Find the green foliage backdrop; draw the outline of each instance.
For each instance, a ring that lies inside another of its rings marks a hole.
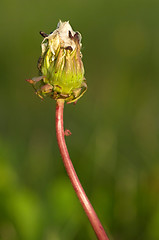
[[[63,166],[56,142],[55,129],[55,102],[50,100],[42,101],[35,95],[32,88],[25,80],[38,75],[36,64],[41,51],[40,46],[42,38],[39,33],[40,29],[48,34],[55,29],[59,18],[63,21],[69,20],[74,29],[82,33],[83,39],[83,58],[89,90],[76,105],[66,105],[65,110],[65,127],[71,130],[72,136],[67,138],[67,143],[74,166],[81,181],[111,240],[131,240],[135,239],[146,240],[159,240],[159,103],[159,2],[155,0],[99,0],[63,1],[51,0],[41,1],[1,0],[0,15],[0,111],[0,240],[63,240],[96,239],[92,229],[74,193]]]

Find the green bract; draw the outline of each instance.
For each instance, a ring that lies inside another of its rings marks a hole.
[[[70,22],[62,22],[60,21],[55,31],[49,35],[41,32],[41,34],[44,38],[41,45],[42,49],[42,53],[39,59],[38,63],[38,67],[40,71],[41,76],[28,81],[33,85],[35,89],[37,94],[42,98],[45,96],[49,96],[55,99],[61,98],[65,100],[70,103],[75,101],[79,99],[83,95],[87,89],[87,85],[85,81],[84,74],[84,67],[81,59],[82,57],[80,50],[81,48],[81,37],[80,33],[73,31],[69,23]]]

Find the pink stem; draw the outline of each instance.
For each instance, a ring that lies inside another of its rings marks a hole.
[[[101,240],[109,240],[105,232],[103,227],[100,222],[85,192],[79,180],[72,163],[69,155],[65,141],[64,135],[63,120],[63,118],[64,100],[60,99],[58,101],[57,99],[56,110],[56,132],[57,140],[61,155],[68,175],[75,191],[81,203],[84,210],[87,215],[92,226],[98,239]]]

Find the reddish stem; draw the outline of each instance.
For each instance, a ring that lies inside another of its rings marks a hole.
[[[105,232],[103,227],[100,222],[85,192],[79,180],[72,163],[69,155],[65,141],[64,135],[63,120],[63,118],[64,100],[60,99],[58,101],[57,99],[56,110],[56,130],[57,140],[61,155],[68,175],[75,191],[81,203],[84,210],[87,215],[92,226],[98,239],[101,240],[109,240]]]

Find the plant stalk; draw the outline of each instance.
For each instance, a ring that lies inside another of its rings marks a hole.
[[[56,132],[57,140],[59,148],[63,161],[66,170],[72,184],[75,191],[88,218],[93,228],[96,235],[99,240],[109,240],[100,221],[87,196],[79,180],[72,163],[68,152],[66,144],[64,135],[63,118],[64,100],[62,99],[58,99],[56,105]]]

